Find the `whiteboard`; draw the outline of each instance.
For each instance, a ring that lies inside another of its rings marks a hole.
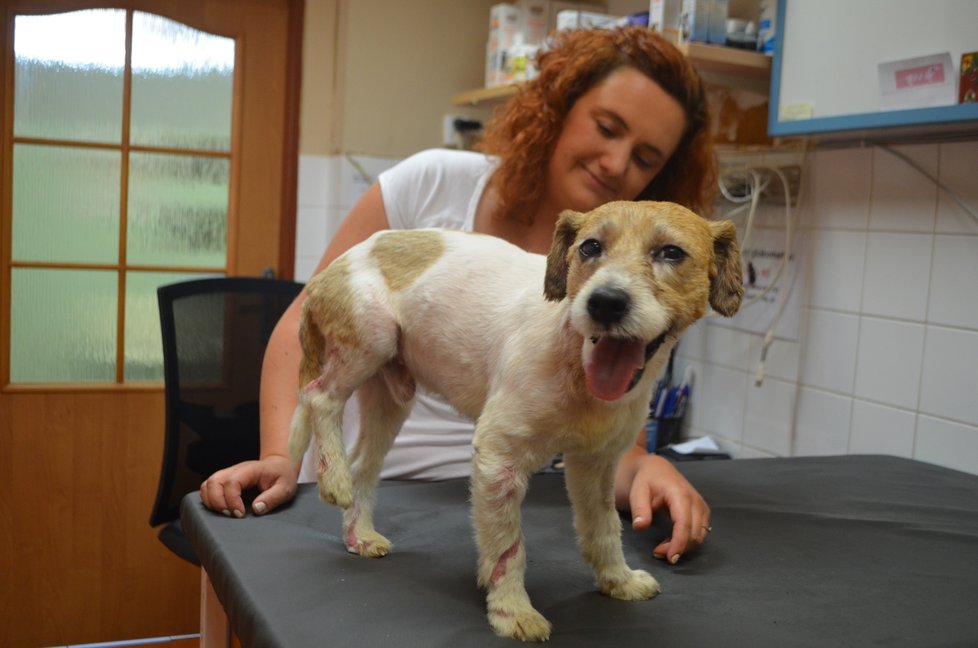
[[[880,63],[950,52],[956,80],[959,73],[961,53],[978,50],[978,0],[779,0],[779,41],[772,79],[771,124],[788,122],[783,109],[805,104],[811,107],[811,121],[859,115],[872,115],[880,112],[879,76],[878,67]],[[953,110],[952,116],[960,114],[968,120],[978,113],[969,109],[962,113]],[[857,120],[852,126],[873,126],[865,120]],[[846,126],[845,122],[836,122],[836,126]]]

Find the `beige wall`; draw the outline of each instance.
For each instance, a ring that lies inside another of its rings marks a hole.
[[[461,109],[450,105],[453,94],[483,85],[484,52],[490,6],[499,0],[306,0],[300,152],[306,155],[328,155],[344,152],[396,157],[441,144],[442,120],[446,113],[487,117],[486,110]]]

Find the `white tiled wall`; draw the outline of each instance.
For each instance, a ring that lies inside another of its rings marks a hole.
[[[978,222],[926,177],[882,148],[814,151],[808,155],[805,196],[799,216],[807,244],[801,334],[797,342],[776,339],[769,353],[762,387],[755,386],[754,375],[761,355],[758,336],[718,326],[710,319],[697,324],[680,343],[679,364],[692,364],[697,371],[688,435],[710,434],[726,450],[736,457],[860,453],[884,453],[915,458],[978,474]],[[974,209],[978,209],[978,141],[897,147],[902,152],[942,181]]]
[[[302,155],[299,161],[298,204],[296,232],[295,280],[305,282],[311,277],[328,243],[346,214],[379,173],[396,163],[396,159],[367,156],[324,156]]]

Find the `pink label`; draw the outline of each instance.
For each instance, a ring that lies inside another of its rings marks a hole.
[[[945,80],[943,64],[931,64],[923,66],[912,68],[897,70],[895,74],[897,88],[908,88],[918,86],[943,83]]]

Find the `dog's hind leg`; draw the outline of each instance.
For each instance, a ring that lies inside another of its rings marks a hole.
[[[472,506],[477,545],[479,550],[478,584],[487,589],[487,607],[489,624],[498,635],[528,641],[545,641],[550,637],[551,625],[532,605],[525,587],[526,556],[520,521],[520,508],[526,493],[530,473],[542,461],[522,444],[510,441],[499,427],[486,432],[487,407],[477,425],[472,472]]]
[[[403,367],[390,365],[362,385],[357,392],[360,414],[360,432],[351,453],[353,496],[353,506],[343,512],[344,543],[348,551],[367,557],[382,557],[390,552],[391,542],[375,530],[373,519],[376,489],[384,459],[411,408],[414,391],[414,381]]]
[[[645,571],[630,569],[625,561],[621,543],[621,521],[614,504],[614,476],[616,463],[613,457],[564,454],[565,476],[568,493],[574,509],[574,522],[583,555],[594,571],[599,589],[610,597],[625,600],[642,600],[654,597],[660,590],[657,581]]]

